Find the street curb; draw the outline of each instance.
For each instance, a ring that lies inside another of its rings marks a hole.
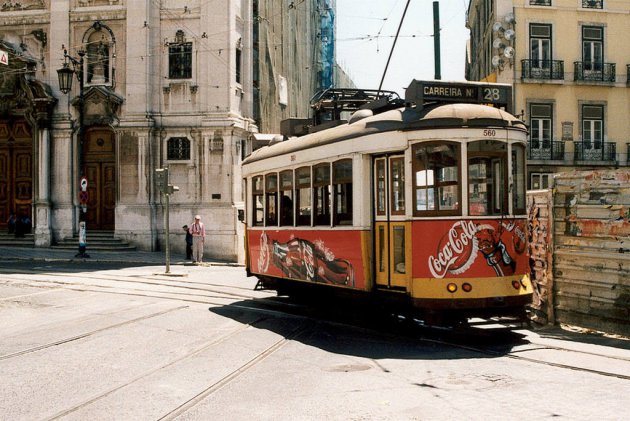
[[[144,260],[105,259],[99,258],[77,258],[71,257],[67,258],[45,257],[37,257],[33,256],[29,257],[9,256],[0,256],[0,261],[31,261],[54,262],[65,262],[70,263],[74,262],[97,263],[135,264],[162,266],[165,265],[165,262],[155,262]],[[244,265],[242,264],[226,262],[209,262],[197,266],[209,266],[238,267],[244,267]],[[171,262],[171,265],[182,266],[196,266],[188,262]]]

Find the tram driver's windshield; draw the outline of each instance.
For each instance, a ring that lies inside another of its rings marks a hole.
[[[508,213],[506,172],[507,164],[507,143],[488,140],[469,142],[468,147],[468,207],[469,215],[474,216],[499,215]]]

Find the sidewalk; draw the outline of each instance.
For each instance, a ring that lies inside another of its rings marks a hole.
[[[157,265],[164,265],[166,261],[165,252],[129,251],[94,251],[86,250],[90,258],[75,257],[78,250],[72,250],[41,248],[0,247],[0,261],[9,261],[13,260],[30,261],[48,261],[71,262],[118,263]],[[193,264],[188,260],[184,259],[184,256],[173,252],[170,257],[170,265],[178,265]],[[243,266],[234,262],[230,262],[210,259],[205,259],[203,265]]]

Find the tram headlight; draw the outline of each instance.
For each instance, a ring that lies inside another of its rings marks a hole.
[[[465,292],[471,292],[472,290],[472,285],[469,283],[463,283],[462,286],[462,290]]]
[[[513,288],[517,290],[519,290],[521,287],[521,283],[517,280],[513,280],[512,283]]]
[[[448,283],[450,284],[447,284],[447,291],[451,293],[455,293],[456,292],[458,288],[456,284],[452,283]]]

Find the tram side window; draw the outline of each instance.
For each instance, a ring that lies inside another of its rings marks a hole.
[[[405,181],[404,162],[404,158],[399,158],[391,158],[390,163],[390,190],[392,207],[391,205],[391,213],[394,215],[405,215]]]
[[[293,197],[293,171],[289,170],[280,173],[280,226],[291,226],[294,224]]]
[[[513,214],[526,214],[526,187],[525,164],[525,149],[523,145],[516,144],[512,146],[512,174],[513,184],[512,188],[513,200]]]
[[[303,167],[297,169],[295,172],[296,196],[296,219],[297,225],[304,226],[311,226],[311,171],[310,167]]]
[[[262,226],[264,221],[264,215],[263,196],[264,192],[263,187],[263,176],[257,176],[253,177],[252,184],[252,209],[253,213],[252,218],[252,226]]]
[[[313,182],[314,204],[314,225],[330,225],[331,221],[330,208],[331,191],[330,178],[330,163],[320,164],[313,167]]]
[[[376,168],[375,181],[377,186],[376,201],[376,211],[377,215],[382,216],[386,215],[386,179],[385,164],[386,162],[384,158],[380,158],[376,160]]]
[[[468,147],[469,215],[476,216],[497,215],[507,212],[506,179],[505,173],[507,152],[507,143],[492,141],[470,142]]]
[[[338,161],[333,163],[333,192],[334,190],[333,219],[334,225],[352,225],[352,161],[349,159]]]
[[[459,204],[460,200],[459,178],[460,170],[459,160],[460,152],[459,145],[444,143],[430,143],[428,144],[416,144],[413,148],[413,161],[415,201],[414,216],[427,215],[438,212],[442,214],[457,215],[461,213]]]
[[[268,174],[265,178],[266,187],[265,190],[265,196],[266,220],[265,226],[278,226],[278,193],[277,174]]]

